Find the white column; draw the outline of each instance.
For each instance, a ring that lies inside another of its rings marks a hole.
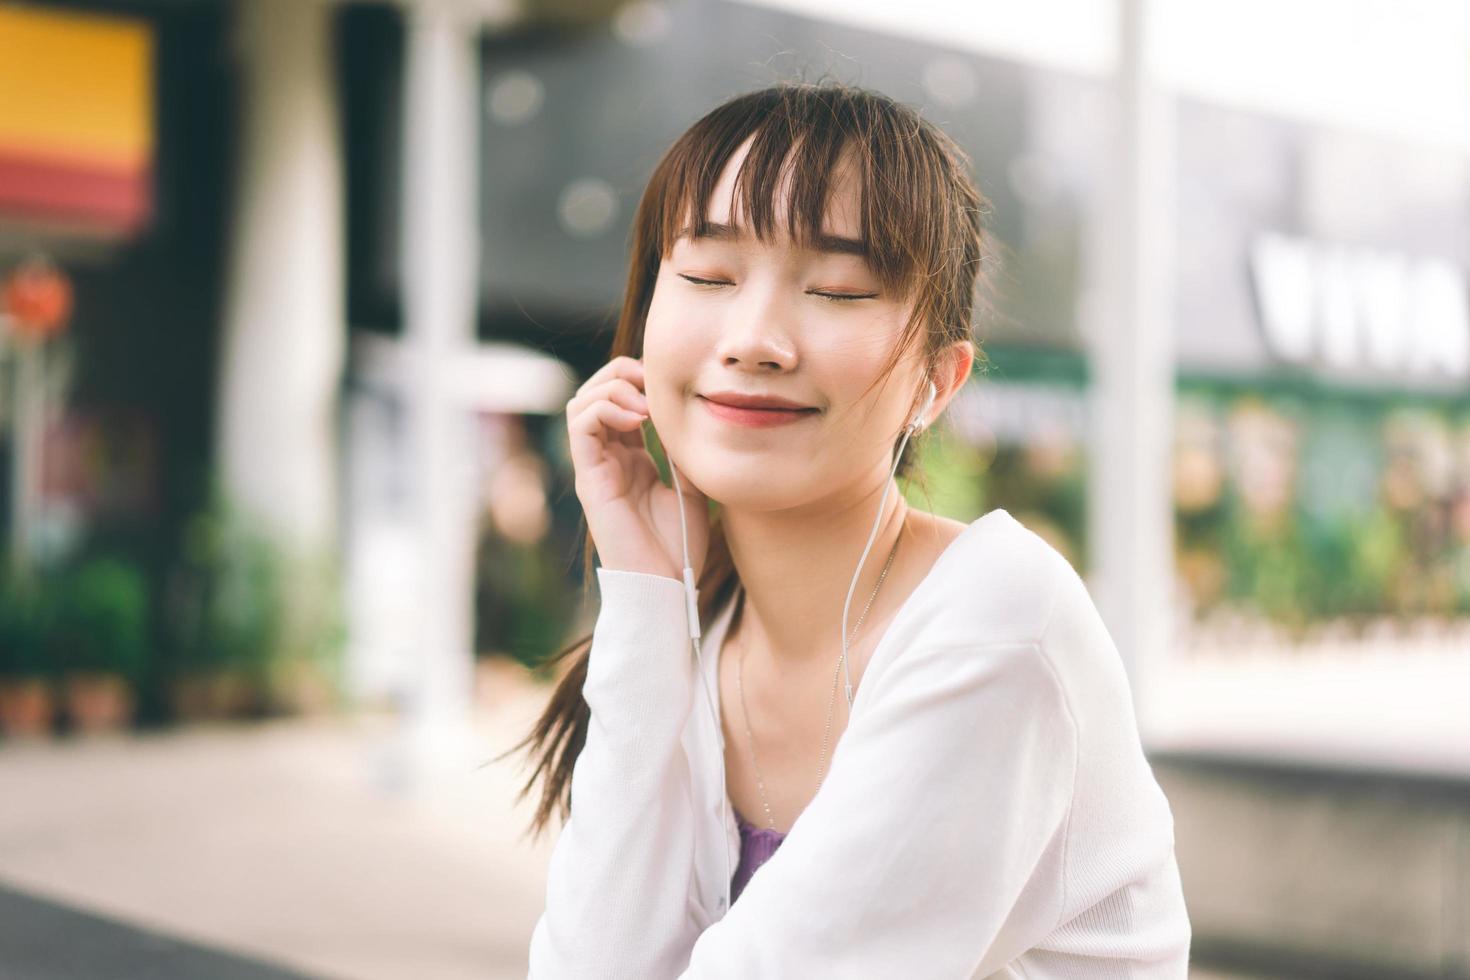
[[[281,542],[305,553],[333,553],[337,547],[337,465],[336,410],[344,359],[342,163],[327,4],[313,0],[250,0],[237,5],[235,45],[241,68],[243,106],[234,238],[226,290],[218,414],[218,461],[225,490],[235,505],[266,521]]]
[[[1150,668],[1167,655],[1174,598],[1171,462],[1175,363],[1173,325],[1174,126],[1172,100],[1151,75],[1148,56],[1149,0],[1119,0],[1120,40],[1116,86],[1118,116],[1107,179],[1102,182],[1098,216],[1089,224],[1093,298],[1085,324],[1093,377],[1090,393],[1091,447],[1088,521],[1093,557],[1089,585],[1130,673],[1140,718],[1145,718]]]
[[[473,345],[478,303],[478,246],[477,207],[479,49],[477,24],[461,4],[425,3],[409,8],[405,76],[402,282],[405,302],[405,343],[411,367],[404,392],[410,420],[409,467],[414,519],[419,536],[420,628],[408,696],[409,736],[419,768],[457,765],[466,759],[473,680],[473,605],[475,533],[474,459],[469,427],[472,419],[453,389],[454,355]]]

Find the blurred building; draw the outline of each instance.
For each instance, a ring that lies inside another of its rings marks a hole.
[[[293,551],[340,561],[349,628],[345,680],[354,700],[400,705],[430,757],[456,762],[478,657],[507,655],[532,666],[589,625],[577,600],[579,527],[559,412],[579,382],[605,361],[637,198],[660,152],[723,97],[779,80],[828,76],[875,87],[921,108],[969,153],[1005,252],[994,317],[981,326],[988,368],[953,405],[926,462],[932,496],[912,499],[964,521],[1002,505],[1049,539],[1085,573],[1133,677],[1143,734],[1177,812],[1181,863],[1202,955],[1255,968],[1284,963],[1337,975],[1463,976],[1470,961],[1470,631],[1470,21],[1454,4],[1412,3],[1413,17],[1323,3],[1163,6],[1055,0],[976,12],[967,5],[698,0],[597,3],[82,0],[0,5],[0,272],[36,249],[58,261],[74,283],[72,378],[44,448],[49,465],[26,545],[51,555],[108,541],[143,556],[166,624],[168,574],[213,486]]]

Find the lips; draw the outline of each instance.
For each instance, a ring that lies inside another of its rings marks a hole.
[[[758,409],[786,409],[799,410],[812,408],[811,406],[774,395],[765,395],[749,394],[733,391],[716,391],[705,393],[701,396],[712,401],[734,407]]]
[[[736,405],[714,400],[705,396],[699,396],[699,400],[714,417],[731,424],[749,428],[764,428],[795,423],[817,414],[817,409],[808,407],[794,408]]]

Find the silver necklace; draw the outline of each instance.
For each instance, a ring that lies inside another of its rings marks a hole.
[[[737,662],[737,683],[752,762],[762,802],[770,829],[775,830],[773,815],[765,793],[764,784],[756,756],[755,745],[749,722],[749,715],[746,706],[743,685],[743,668],[745,645],[742,641]],[[839,678],[844,661],[840,655],[834,675],[833,687],[827,711],[827,717],[817,775],[819,787],[823,778],[826,754]],[[893,545],[874,589],[849,637],[848,643],[850,647],[868,612],[888,572],[902,536],[902,526],[900,532]]]

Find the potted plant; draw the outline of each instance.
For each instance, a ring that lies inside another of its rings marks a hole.
[[[268,675],[265,692],[267,712],[274,715],[326,715],[341,708],[344,702],[343,653],[347,637],[341,568],[335,556],[302,554],[289,557],[278,554],[277,565],[282,582],[289,582],[288,600],[281,603],[276,649],[268,660]]]
[[[143,574],[136,565],[116,558],[97,556],[61,574],[52,640],[62,671],[63,698],[67,714],[77,731],[84,734],[120,730],[130,726],[135,712],[135,688],[146,659],[148,596]]]
[[[56,710],[56,701],[53,684],[54,666],[48,657],[44,642],[47,612],[43,593],[32,582],[8,576],[0,585],[0,731],[11,738],[40,738],[51,734]]]
[[[183,721],[238,717],[262,712],[270,658],[281,632],[282,608],[277,557],[264,536],[247,525],[243,518],[217,500],[188,521],[182,550],[169,578],[168,619],[181,658],[169,683],[171,705],[176,718]]]

